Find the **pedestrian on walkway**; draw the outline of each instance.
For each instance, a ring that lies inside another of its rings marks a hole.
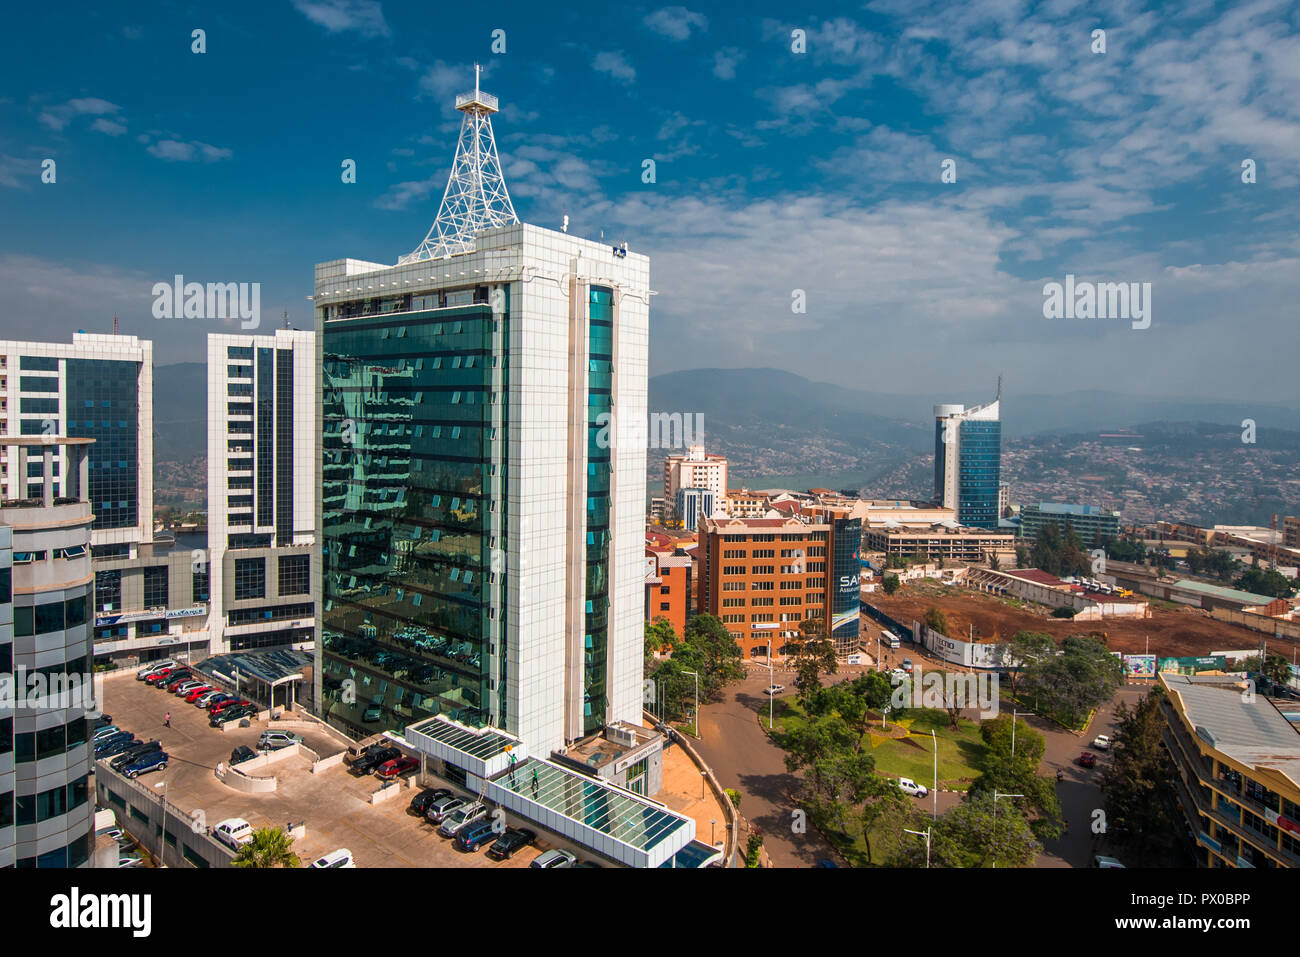
[[[164,719],[164,726],[170,728],[170,712],[166,712]]]

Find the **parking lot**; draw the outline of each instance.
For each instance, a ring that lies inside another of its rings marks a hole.
[[[306,836],[295,841],[294,849],[305,865],[338,847],[351,850],[358,867],[525,867],[545,847],[526,848],[504,863],[492,861],[481,851],[472,854],[455,851],[451,841],[438,837],[434,827],[406,810],[419,789],[404,788],[402,794],[376,806],[368,803],[381,782],[373,776],[357,777],[344,763],[312,775],[310,758],[303,754],[284,759],[254,774],[277,777],[278,787],[274,792],[249,794],[236,791],[215,777],[216,764],[229,762],[232,750],[242,745],[255,749],[261,732],[278,724],[273,721],[250,721],[251,725],[224,732],[208,726],[208,713],[171,694],[134,679],[134,672],[105,680],[103,710],[112,717],[112,723],[145,740],[158,739],[169,756],[167,770],[140,776],[139,783],[166,795],[166,801],[209,827],[227,818],[240,817],[257,827],[305,823]],[[324,758],[345,750],[342,740],[325,731],[294,727],[306,746]],[[164,714],[171,713],[171,727],[164,727]]]

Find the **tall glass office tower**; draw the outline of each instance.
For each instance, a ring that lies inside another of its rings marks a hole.
[[[506,730],[525,740],[531,754],[546,753],[623,720],[640,723],[642,696],[645,465],[649,262],[642,254],[518,222],[500,176],[489,119],[497,100],[477,89],[456,99],[466,121],[442,208],[426,242],[395,266],[347,259],[317,265],[315,289],[321,376],[322,449],[320,482],[323,565],[320,711],[328,721],[356,733],[402,728],[433,715]]]
[[[152,342],[125,335],[77,333],[70,345],[44,342],[0,341],[0,389],[11,398],[0,414],[9,436],[57,435],[92,439],[88,495],[93,507],[93,553],[95,557],[133,557],[153,538],[153,427]],[[65,450],[51,464],[50,475],[43,475],[39,462],[31,461],[24,477],[10,467],[0,481],[7,498],[40,497],[39,485],[48,482],[60,489],[69,464]]]
[[[938,405],[934,407],[936,422],[935,449],[935,498],[943,507],[955,509],[957,520],[961,525],[989,529],[998,529],[998,497],[1000,482],[1000,439],[999,398],[990,403],[968,409],[961,405]]]

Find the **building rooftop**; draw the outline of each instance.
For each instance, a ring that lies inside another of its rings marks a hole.
[[[1219,752],[1248,767],[1273,769],[1289,778],[1294,786],[1300,786],[1300,732],[1265,696],[1257,695],[1248,701],[1244,699],[1242,682],[1219,676],[1191,676],[1163,673],[1160,679],[1181,704],[1183,713],[1199,737]]]
[[[1175,587],[1185,590],[1209,595],[1244,604],[1266,605],[1275,600],[1273,597],[1260,595],[1226,587],[1187,579],[1180,579],[1175,583]]]

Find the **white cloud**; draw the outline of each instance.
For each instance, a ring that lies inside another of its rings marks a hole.
[[[231,149],[218,147],[197,141],[182,141],[175,139],[162,139],[148,146],[146,151],[155,156],[168,161],[189,162],[216,162],[233,156]]]
[[[102,117],[101,117],[92,122],[90,129],[112,136],[119,136],[125,133],[127,129],[126,125],[122,123]]]
[[[389,36],[391,31],[384,17],[381,5],[373,0],[293,0],[294,7],[311,21],[324,28],[330,33],[350,32],[354,31],[364,36]]]
[[[635,80],[636,72],[621,52],[602,51],[595,56],[592,66],[597,72],[606,73],[618,80],[629,83]]]
[[[715,53],[713,70],[713,74],[717,79],[728,80],[735,79],[736,69],[743,55],[737,48],[729,47]]]
[[[426,200],[434,190],[444,188],[447,181],[447,172],[441,172],[425,180],[401,182],[390,187],[386,193],[375,200],[375,207],[392,211],[406,209],[412,202]]]
[[[48,108],[39,114],[38,119],[45,126],[55,131],[62,131],[74,117],[84,115],[102,116],[116,113],[120,110],[119,106],[103,99],[93,97],[72,99],[61,105]]]
[[[684,41],[690,38],[693,29],[707,30],[708,24],[707,18],[682,6],[669,6],[654,11],[644,18],[645,24],[656,33],[677,41]]]

